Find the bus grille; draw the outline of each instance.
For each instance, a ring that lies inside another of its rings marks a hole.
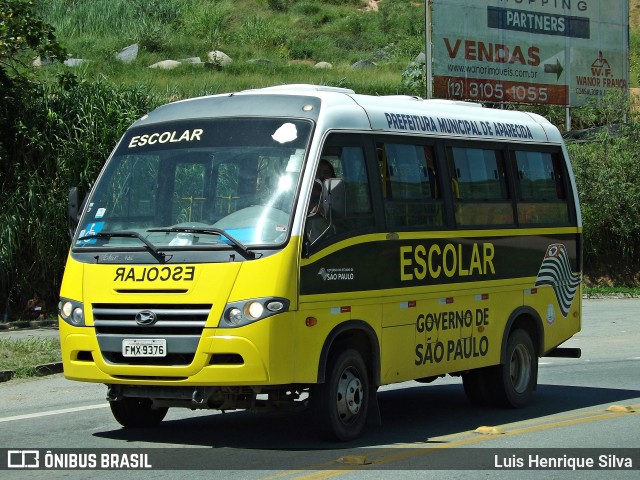
[[[187,365],[192,362],[212,305],[208,304],[175,305],[171,304],[100,304],[92,304],[95,329],[103,358],[110,364],[129,365]],[[123,357],[122,352],[123,339],[149,339],[151,338],[165,338],[167,343],[167,355],[163,357]]]

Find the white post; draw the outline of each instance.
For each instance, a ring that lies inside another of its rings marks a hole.
[[[431,41],[431,22],[430,5],[433,0],[425,0],[425,71],[426,93],[426,98],[430,100],[433,96],[432,60]]]

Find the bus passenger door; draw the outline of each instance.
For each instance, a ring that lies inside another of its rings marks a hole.
[[[354,324],[376,334],[376,344],[380,343],[381,304],[375,293],[378,287],[379,281],[376,265],[378,246],[371,238],[377,227],[370,179],[372,175],[366,139],[362,135],[348,134],[330,134],[326,141],[320,156],[311,167],[313,172],[331,172],[342,185],[344,195],[343,210],[319,207],[317,196],[311,199],[312,204],[306,205],[305,212],[309,212],[304,229],[304,246],[300,266],[300,293],[299,302],[300,320],[297,339],[298,344],[297,357],[304,379],[316,380],[318,364],[310,360],[319,359],[325,341],[330,338],[334,345],[340,344],[339,339],[333,338],[332,331],[341,331],[347,345],[351,345],[352,334],[348,330]],[[308,317],[318,322],[310,329],[304,323]],[[324,181],[324,188],[333,181],[315,176],[319,180]],[[355,342],[359,349],[361,344]]]

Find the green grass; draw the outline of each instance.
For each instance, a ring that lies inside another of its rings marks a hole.
[[[630,63],[629,67],[630,71],[629,75],[630,85],[632,88],[640,86],[640,32],[636,31],[630,31],[629,39],[630,41],[630,52],[629,59]]]
[[[37,3],[42,18],[54,27],[58,39],[67,49],[71,57],[90,60],[84,66],[70,70],[82,79],[92,80],[102,77],[117,85],[146,84],[169,99],[212,93],[219,93],[284,83],[308,83],[350,87],[360,93],[385,94],[411,93],[402,84],[402,72],[424,47],[424,7],[409,0],[382,1],[379,12],[364,11],[367,2],[360,0],[234,0],[48,0]],[[170,72],[146,67],[161,60],[199,57],[206,62],[208,51],[222,50],[234,60],[233,65],[220,70],[184,65]],[[117,51],[133,43],[141,45],[138,57],[132,64],[124,65],[113,58]],[[371,60],[379,65],[374,71],[354,71],[350,66],[358,60]],[[321,60],[334,64],[332,70],[317,70],[312,66]],[[263,58],[274,63],[270,66],[256,65],[250,61]],[[64,67],[47,70],[59,73]]]
[[[103,75],[116,84],[146,83],[170,99],[208,93],[228,92],[282,83],[348,84],[359,93],[389,94],[402,93],[425,95],[420,91],[408,91],[402,80],[402,73],[415,56],[424,50],[424,3],[410,0],[381,0],[378,12],[364,10],[368,2],[361,0],[43,0],[37,4],[42,18],[54,27],[59,41],[66,46],[70,55],[91,60],[90,66],[72,70],[89,81]],[[157,61],[198,56],[204,61],[211,50],[222,50],[234,59],[234,66],[218,72],[188,66],[170,74],[146,68]],[[640,42],[634,15],[638,15],[640,0],[632,0],[630,10],[632,14],[630,68],[630,86],[638,86],[640,67],[637,52]],[[131,65],[122,65],[113,58],[116,52],[133,43],[138,43],[141,49],[137,60]],[[350,69],[351,64],[362,59],[375,61],[381,67],[365,74]],[[249,60],[266,59],[276,63],[271,71],[257,72]],[[332,63],[336,69],[319,73],[311,67],[320,60]],[[286,69],[292,62],[307,62],[302,67]]]
[[[585,287],[582,293],[589,297],[612,296],[620,295],[625,296],[636,297],[640,296],[640,287]]]
[[[21,378],[34,376],[36,372],[35,367],[46,363],[57,362],[61,360],[61,355],[59,341],[57,338],[27,338],[25,339],[0,339],[0,370],[14,370],[16,378]]]
[[[141,84],[149,87],[168,101],[195,96],[221,93],[281,84],[303,83],[338,86],[352,88],[359,93],[376,95],[403,94],[411,94],[401,83],[400,66],[393,64],[380,65],[374,72],[370,70],[353,70],[349,67],[337,67],[330,70],[313,68],[303,63],[290,63],[277,61],[271,64],[236,62],[220,70],[212,69],[186,63],[172,70],[148,69],[136,63],[130,65],[93,63],[81,68],[77,73],[82,78],[102,78],[112,84],[134,87]],[[159,61],[160,57],[147,60],[149,64]]]

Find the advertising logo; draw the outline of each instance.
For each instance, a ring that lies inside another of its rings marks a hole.
[[[562,315],[566,317],[569,311],[579,285],[581,279],[580,275],[572,272],[568,254],[566,247],[562,244],[551,244],[548,248],[540,268],[535,284],[535,287],[545,285],[552,286],[557,298]]]

